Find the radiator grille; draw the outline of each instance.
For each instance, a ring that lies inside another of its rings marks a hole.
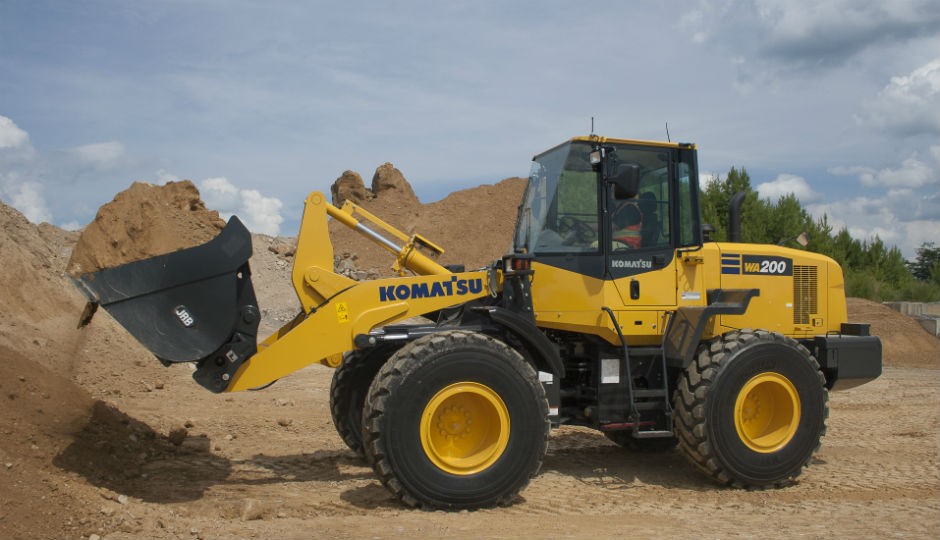
[[[810,315],[818,313],[817,308],[817,292],[818,270],[816,266],[809,266],[795,265],[793,269],[793,293],[794,301],[793,320],[794,324],[801,324],[805,325],[810,323]]]

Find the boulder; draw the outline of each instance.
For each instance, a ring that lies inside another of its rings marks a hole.
[[[336,206],[341,206],[346,200],[350,200],[355,203],[359,204],[372,198],[372,192],[366,188],[361,176],[356,171],[346,170],[331,186],[332,203]]]
[[[418,199],[412,188],[403,175],[393,164],[387,162],[377,168],[372,180],[372,192],[375,197],[384,197],[390,194],[395,194],[403,199],[417,203]]]

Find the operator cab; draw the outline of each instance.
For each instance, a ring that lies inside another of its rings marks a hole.
[[[694,145],[613,139],[592,136],[575,138],[534,157],[527,189],[520,210],[514,242],[514,252],[529,254],[542,263],[603,279],[613,279],[662,268],[672,260],[676,249],[693,248],[702,245],[698,202],[696,151]]]

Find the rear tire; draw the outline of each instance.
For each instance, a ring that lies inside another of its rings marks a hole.
[[[381,367],[397,348],[385,345],[356,351],[346,354],[341,365],[334,370],[330,391],[330,411],[335,428],[345,444],[360,457],[365,457],[362,441],[362,413],[364,404],[370,385]]]
[[[364,438],[367,457],[383,484],[408,506],[449,509],[471,509],[509,503],[539,470],[546,450],[549,430],[548,404],[535,370],[513,349],[496,339],[469,331],[455,330],[424,336],[405,346],[392,356],[373,381],[364,409]]]
[[[828,413],[828,396],[823,375],[816,360],[807,349],[795,341],[779,334],[760,330],[743,330],[727,334],[703,347],[681,377],[674,395],[675,423],[680,449],[689,461],[719,483],[738,487],[759,488],[782,486],[791,483],[809,463],[825,432]]]

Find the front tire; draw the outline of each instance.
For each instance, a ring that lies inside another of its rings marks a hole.
[[[823,375],[816,360],[807,349],[795,341],[779,334],[760,330],[743,330],[727,334],[703,347],[681,377],[674,396],[675,424],[680,449],[689,461],[721,484],[750,488],[763,488],[787,485],[793,481],[809,463],[825,432],[828,413],[828,396]]]
[[[496,339],[469,331],[455,330],[424,336],[405,346],[390,358],[374,380],[364,410],[364,438],[367,457],[384,485],[409,506],[450,509],[468,509],[508,504],[539,470],[546,450],[549,430],[548,404],[535,370],[513,349]]]

